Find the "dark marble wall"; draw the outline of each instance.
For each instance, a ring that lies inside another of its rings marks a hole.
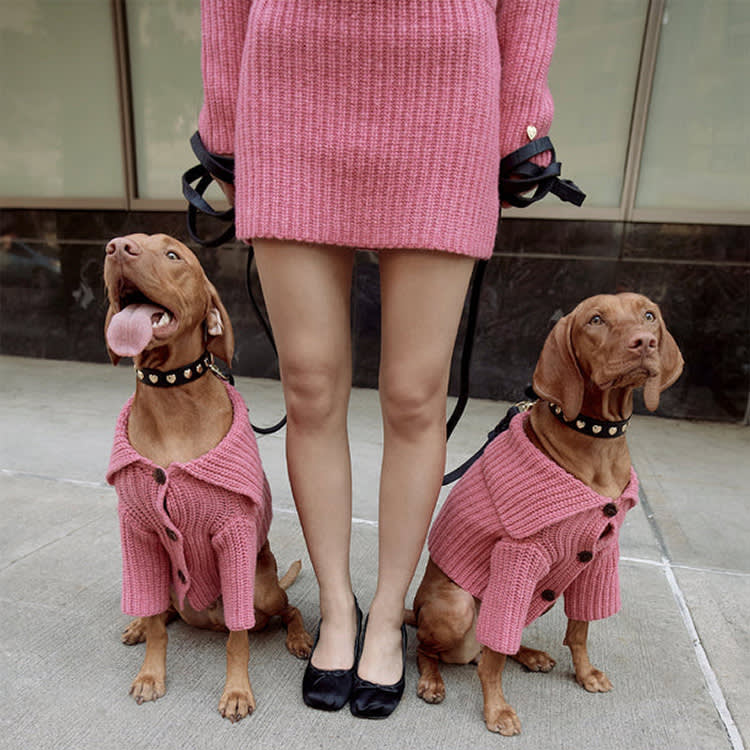
[[[521,397],[545,337],[554,322],[589,294],[640,291],[658,303],[687,363],[683,376],[662,398],[659,415],[741,422],[745,415],[750,391],[750,227],[505,219],[502,224],[496,249],[485,276],[471,372],[471,394],[476,397],[513,400]],[[103,247],[110,238],[132,232],[165,232],[186,240],[183,213],[5,210],[0,213],[0,353],[37,357],[107,362],[102,330],[106,309],[102,278]],[[278,377],[274,354],[256,318],[245,291],[246,248],[237,243],[223,248],[198,250],[209,277],[214,281],[233,320],[237,342],[235,372],[249,376]],[[377,383],[379,332],[379,289],[377,256],[364,252],[358,255],[352,294],[355,373],[355,385],[375,387]],[[466,323],[462,321],[451,388],[457,389],[458,364]],[[257,293],[257,275],[251,275]]]

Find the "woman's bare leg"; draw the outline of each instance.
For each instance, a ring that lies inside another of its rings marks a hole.
[[[313,665],[321,669],[347,669],[352,666],[356,621],[349,567],[351,526],[351,467],[347,428],[347,417],[352,375],[350,311],[350,293],[354,252],[347,248],[305,245],[275,240],[254,240],[257,265],[279,355],[281,377],[288,416],[286,442],[289,479],[309,553],[320,588],[321,632],[313,657]]]
[[[446,400],[452,354],[474,260],[465,256],[409,250],[380,252],[382,316],[382,338],[379,388],[384,427],[384,445],[379,504],[379,553],[377,589],[370,610],[365,643],[358,671],[360,678],[381,684],[393,684],[401,678],[402,666],[400,630],[406,593],[418,563],[442,481],[445,463],[446,431]]]

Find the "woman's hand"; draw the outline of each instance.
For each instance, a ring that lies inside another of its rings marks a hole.
[[[234,206],[235,200],[235,186],[232,184],[223,181],[212,175],[213,178],[219,186],[223,192],[231,206]]]

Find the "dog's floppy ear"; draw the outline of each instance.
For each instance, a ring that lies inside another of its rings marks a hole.
[[[208,292],[209,302],[206,319],[207,350],[220,358],[231,368],[234,348],[234,334],[229,316],[215,288],[210,282],[206,281]]]
[[[107,340],[106,333],[109,327],[111,321],[114,315],[114,311],[111,305],[109,305],[106,315],[104,327],[105,339],[105,343]],[[115,367],[119,362],[121,358],[107,344],[107,350],[110,360]]]
[[[583,401],[585,384],[583,375],[578,364],[572,344],[572,327],[574,319],[574,312],[558,320],[548,335],[537,363],[532,380],[534,392],[541,398],[561,406],[566,420],[573,420],[580,412]]]
[[[665,326],[662,316],[659,313],[660,333],[659,349],[660,363],[660,372],[654,376],[647,379],[643,389],[644,405],[652,412],[658,409],[660,394],[675,382],[682,373],[684,362],[682,355],[674,339]]]

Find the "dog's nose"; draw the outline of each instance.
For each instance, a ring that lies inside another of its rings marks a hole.
[[[639,332],[632,337],[629,344],[629,348],[636,351],[642,351],[656,348],[658,343],[656,338],[651,332]]]
[[[106,247],[106,254],[110,256],[116,255],[120,255],[125,257],[130,256],[136,256],[141,253],[141,249],[138,244],[128,237],[121,237],[111,240]]]

